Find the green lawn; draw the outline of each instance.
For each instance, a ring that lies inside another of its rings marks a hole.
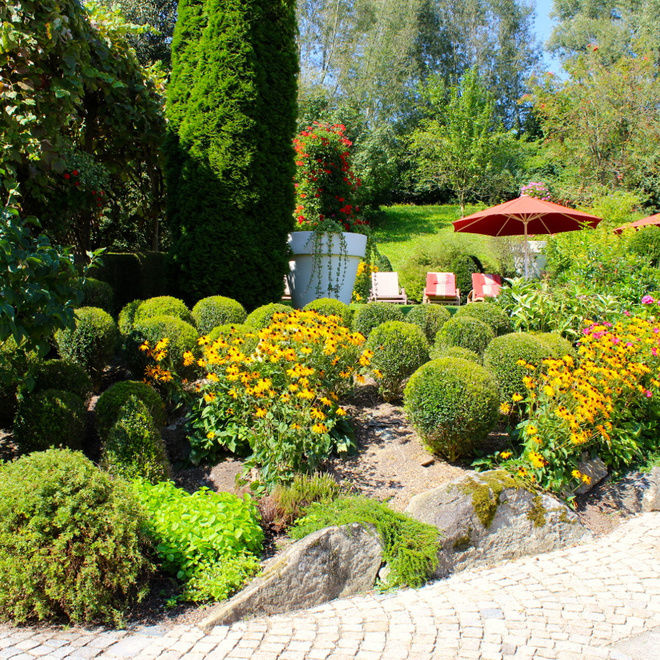
[[[494,261],[498,261],[498,240],[492,237],[465,233],[455,233],[451,223],[461,217],[460,207],[455,205],[429,206],[396,205],[381,208],[382,214],[373,233],[379,250],[391,260],[394,269],[400,269],[408,256],[417,246],[450,241],[455,244],[464,246],[467,251],[479,257]],[[466,206],[465,216],[486,207],[486,205]]]

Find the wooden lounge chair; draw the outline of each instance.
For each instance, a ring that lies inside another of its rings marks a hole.
[[[502,284],[501,277],[495,274],[472,273],[472,290],[468,295],[467,302],[475,302],[482,301],[487,297],[497,297],[500,293]]]
[[[456,286],[455,275],[451,273],[427,272],[426,285],[423,295],[423,303],[433,303],[455,305],[460,305],[460,291]]]
[[[373,272],[371,275],[371,290],[369,298],[370,301],[385,302],[389,302],[401,304],[407,304],[408,300],[405,290],[399,286],[398,272]]]

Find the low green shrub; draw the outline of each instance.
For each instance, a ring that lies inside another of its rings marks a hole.
[[[292,538],[299,539],[324,527],[357,523],[374,525],[383,543],[383,557],[390,570],[385,587],[407,586],[415,588],[421,586],[431,577],[437,566],[438,560],[439,540],[438,531],[435,527],[417,521],[401,513],[395,512],[384,504],[364,497],[343,497],[330,502],[319,502],[311,504],[307,509],[304,517],[298,520],[289,532]]]
[[[477,364],[482,365],[482,356],[471,350],[457,346],[445,346],[438,348],[433,348],[431,352],[431,358],[436,359],[445,357],[456,358],[460,358],[477,363]]]
[[[114,353],[118,338],[118,331],[117,326],[112,317],[102,309],[94,307],[83,307],[75,310],[76,319],[75,328],[59,330],[55,333],[55,340],[60,357],[64,359],[78,364],[91,375],[93,380],[98,381],[103,368],[108,364]]]
[[[311,302],[304,306],[304,310],[309,311],[314,311],[320,314],[327,316],[333,315],[338,316],[346,327],[350,327],[352,312],[349,306],[338,300],[330,298],[321,298]]]
[[[390,303],[376,302],[372,302],[358,308],[355,312],[353,317],[352,326],[353,331],[361,333],[363,336],[368,337],[372,330],[379,325],[387,321],[404,321],[405,319],[403,312],[397,305]]]
[[[415,305],[408,313],[405,318],[406,322],[418,325],[424,333],[429,343],[433,342],[437,333],[441,328],[451,317],[450,312],[444,307],[440,305],[427,304]]]
[[[127,479],[139,477],[153,483],[167,479],[171,473],[171,469],[161,434],[145,404],[137,396],[131,395],[121,408],[117,419],[109,431],[101,451],[101,466],[110,473]]]
[[[575,357],[576,355],[576,351],[571,342],[557,333],[551,333],[539,333],[534,335],[545,344],[549,351],[547,357],[555,359],[559,359],[567,355]]]
[[[489,325],[478,319],[468,316],[454,317],[444,324],[436,336],[435,345],[438,350],[453,346],[457,346],[468,349],[482,355],[487,347],[495,337],[495,333]]]
[[[328,503],[339,497],[342,489],[331,475],[320,473],[308,474],[297,474],[289,485],[277,485],[273,492],[273,497],[275,504],[275,520],[278,525],[288,527],[296,520],[303,515],[304,510],[314,502]]]
[[[92,393],[93,389],[91,378],[77,363],[59,359],[53,359],[41,362],[36,362],[30,370],[30,375],[32,379],[32,391],[35,392],[50,389],[60,389],[74,393],[84,401],[88,399]]]
[[[511,320],[501,307],[490,302],[474,302],[458,308],[454,318],[462,318],[466,316],[478,319],[491,327],[496,336],[512,332],[514,328]]]
[[[143,372],[146,361],[143,354],[139,351],[139,346],[147,340],[152,348],[161,340],[165,338],[169,339],[167,350],[170,363],[177,366],[179,374],[188,377],[193,375],[195,367],[183,368],[183,356],[186,351],[197,352],[199,335],[196,329],[188,323],[176,317],[164,315],[151,317],[137,322],[132,334],[132,365],[134,372],[141,366],[139,373]]]
[[[656,267],[660,266],[660,227],[654,226],[648,226],[640,229],[630,235],[627,245],[629,251],[642,257],[648,260],[649,265]]]
[[[149,385],[138,381],[121,381],[114,384],[101,394],[96,403],[95,409],[96,421],[99,436],[102,440],[106,439],[111,428],[119,418],[123,406],[133,397],[139,399],[146,407],[158,429],[162,429],[166,421],[165,407],[161,398],[157,391]]]
[[[122,614],[130,603],[143,596],[150,565],[143,553],[144,539],[140,532],[144,519],[134,496],[122,481],[112,479],[79,452],[51,449],[43,452],[36,452],[0,466],[0,618],[17,623],[46,619],[65,620],[74,624],[122,624]]]
[[[192,316],[200,334],[205,335],[219,325],[232,324],[238,324],[242,323],[246,320],[247,314],[243,306],[237,301],[231,298],[222,296],[211,296],[198,301],[192,310]]]
[[[521,360],[536,366],[540,365],[543,359],[549,357],[549,348],[539,337],[529,333],[510,333],[496,338],[492,341],[484,353],[484,366],[492,372],[498,384],[502,401],[509,401],[515,393],[524,396],[526,391],[523,378],[530,373],[527,368],[517,362]]]
[[[120,333],[124,336],[129,335],[134,328],[136,321],[137,310],[144,301],[139,299],[130,302],[125,305],[120,312],[118,318],[118,328]]]
[[[373,329],[365,346],[374,353],[371,362],[372,373],[376,376],[381,396],[387,401],[394,400],[401,395],[404,381],[422,365],[429,360],[429,346],[423,331],[417,325],[400,321],[387,321]]]
[[[83,296],[82,306],[101,308],[110,313],[114,312],[114,293],[112,287],[106,282],[90,277],[85,277],[78,280]]]
[[[177,318],[193,326],[195,322],[192,314],[183,301],[177,298],[170,296],[159,296],[142,301],[135,314],[135,323],[136,325],[144,321],[155,317],[168,316]]]
[[[22,451],[37,451],[59,446],[77,449],[81,448],[85,433],[86,410],[83,400],[74,393],[56,389],[47,389],[23,398],[18,405],[14,422],[14,438]]]
[[[498,418],[499,396],[495,379],[485,368],[471,361],[459,358],[440,358],[428,362],[412,375],[404,391],[404,406],[409,419],[431,451],[451,460],[471,457],[475,448],[482,442],[494,427]]]
[[[209,599],[222,586],[225,592],[223,598],[241,587],[255,568],[255,556],[261,552],[264,535],[258,521],[258,510],[253,500],[247,494],[242,498],[226,492],[217,493],[203,488],[191,494],[169,482],[163,482],[153,485],[143,480],[134,480],[132,486],[148,516],[146,529],[153,542],[163,570],[185,582],[192,580],[191,592],[183,595],[198,600]]]
[[[0,429],[11,425],[15,414],[17,402],[16,397],[19,387],[23,381],[31,360],[23,351],[19,350],[14,339],[11,337],[0,344]]]
[[[248,315],[245,321],[245,324],[256,330],[262,329],[270,325],[273,315],[277,313],[283,313],[288,314],[292,312],[292,308],[281,303],[270,303],[256,308]]]

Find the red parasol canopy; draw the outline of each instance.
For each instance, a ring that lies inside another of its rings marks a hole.
[[[552,234],[582,229],[588,226],[594,228],[601,222],[601,218],[547,201],[523,195],[515,199],[475,213],[453,222],[454,231],[499,236],[522,235],[526,236],[537,234]],[[528,276],[529,249],[526,241],[525,246],[525,276]]]
[[[619,234],[625,229],[633,229],[637,230],[642,227],[656,225],[660,225],[660,213],[659,213],[646,217],[634,222],[625,224],[613,230],[615,233]]]

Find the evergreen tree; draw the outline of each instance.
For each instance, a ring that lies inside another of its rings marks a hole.
[[[292,141],[295,130],[297,54],[295,39],[295,1],[289,0],[190,0],[181,2],[173,44],[173,82],[168,101],[169,129],[178,134],[169,147],[169,220],[174,240],[173,254],[179,269],[180,292],[191,301],[218,293],[237,299],[249,309],[280,297],[287,263],[286,238],[292,227],[294,163]]]

